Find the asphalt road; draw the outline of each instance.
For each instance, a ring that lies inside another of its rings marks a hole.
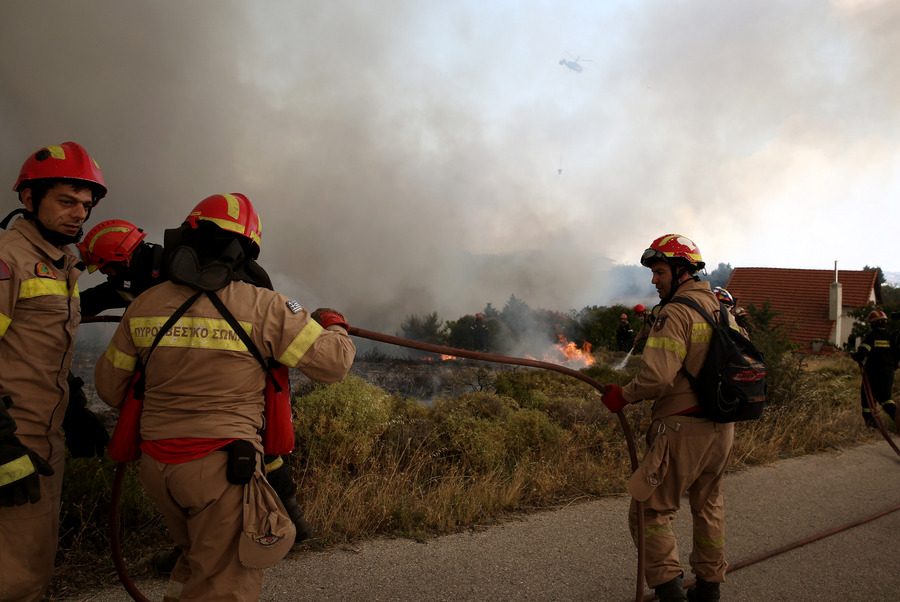
[[[625,517],[629,499],[623,496],[582,503],[513,519],[493,527],[438,538],[424,543],[401,539],[371,540],[322,552],[298,551],[267,571],[261,601],[396,600],[489,600],[494,601],[635,600],[636,552],[629,536]],[[728,476],[725,483],[727,557],[732,565],[900,506],[900,459],[885,442],[779,462]],[[900,510],[730,573],[722,590],[723,602],[786,600],[900,600]],[[684,565],[687,561],[690,543],[690,514],[686,506],[675,524]],[[102,602],[128,600],[125,589],[118,587],[84,594],[76,600]],[[159,579],[136,584],[149,599],[161,601],[166,581]]]

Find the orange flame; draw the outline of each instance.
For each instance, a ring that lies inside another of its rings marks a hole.
[[[566,358],[566,363],[571,362],[579,362],[586,367],[592,365],[595,361],[591,354],[591,344],[585,340],[583,346],[580,350],[575,343],[568,341],[564,335],[560,334],[558,340],[556,347]]]
[[[583,347],[579,349],[577,345],[573,342],[568,341],[565,335],[559,334],[557,344],[552,346],[551,351],[544,354],[542,361],[559,364],[569,364],[574,363],[579,364],[585,367],[591,366],[596,361],[591,355],[591,344],[585,340]],[[524,356],[529,359],[538,359],[529,355]]]

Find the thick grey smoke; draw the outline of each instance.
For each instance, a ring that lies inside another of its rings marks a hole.
[[[759,245],[759,233],[773,224],[787,199],[801,208],[836,208],[861,187],[850,182],[891,183],[898,160],[896,110],[900,88],[893,59],[898,53],[896,6],[877,2],[637,2],[598,8],[597,3],[318,2],[285,0],[262,3],[209,0],[147,3],[85,2],[3,3],[6,30],[0,44],[0,166],[10,184],[24,157],[38,147],[71,139],[83,143],[102,165],[110,190],[91,220],[124,218],[143,226],[156,242],[201,199],[216,192],[244,192],[253,200],[263,218],[263,261],[280,289],[309,306],[334,305],[362,328],[395,330],[406,315],[436,311],[446,319],[481,310],[488,301],[501,308],[511,293],[534,307],[562,310],[620,301],[633,284],[608,280],[610,263],[634,263],[653,237],[675,231],[695,238],[711,265],[745,256],[762,265],[784,256]],[[574,73],[557,63],[568,51],[583,58],[584,73]],[[813,257],[823,265],[796,265],[790,267],[828,267],[835,257]]]

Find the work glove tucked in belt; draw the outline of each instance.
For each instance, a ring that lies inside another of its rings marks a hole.
[[[37,502],[41,498],[39,475],[51,476],[54,472],[50,465],[39,455],[22,444],[15,435],[16,426],[14,421],[7,411],[12,402],[5,396],[0,404],[0,506],[11,506]]]
[[[87,399],[83,389],[84,381],[70,372],[68,377],[69,387],[69,402],[62,426],[65,433],[65,442],[73,457],[82,458],[95,456],[102,457],[109,440],[109,433],[99,418],[87,408]]]

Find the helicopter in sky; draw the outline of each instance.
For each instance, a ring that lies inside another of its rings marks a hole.
[[[582,60],[579,55],[574,61],[570,61],[564,58],[559,61],[559,64],[564,66],[571,70],[580,73],[584,71],[584,67],[578,62]],[[591,60],[587,59],[583,59],[584,62],[591,62]]]

